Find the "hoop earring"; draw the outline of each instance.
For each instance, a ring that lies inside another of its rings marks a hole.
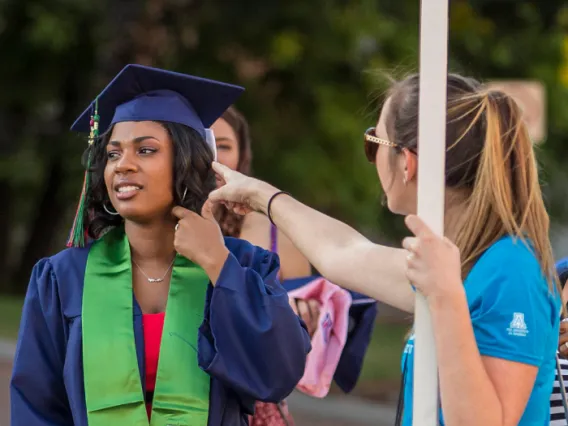
[[[119,213],[115,211],[116,212],[112,212],[107,208],[106,203],[103,202],[103,208],[109,215],[113,215],[114,216],[119,215]]]
[[[183,194],[182,198],[181,202],[182,200],[182,204],[184,202],[188,189],[187,187],[186,187]]]

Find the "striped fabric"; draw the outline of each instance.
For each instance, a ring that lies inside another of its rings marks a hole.
[[[567,426],[568,424],[562,400],[562,395],[558,378],[558,371],[554,381],[553,389],[550,400],[551,413],[550,422],[550,426]],[[560,367],[562,372],[562,376],[567,395],[568,393],[568,360],[559,358]]]

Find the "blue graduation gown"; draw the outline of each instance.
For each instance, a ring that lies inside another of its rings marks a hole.
[[[211,376],[210,403],[208,426],[248,426],[247,415],[252,414],[255,400],[277,403],[290,394],[303,375],[307,354],[311,349],[309,337],[304,325],[290,308],[286,292],[278,281],[279,256],[237,239],[225,238],[226,245],[230,253],[215,287],[210,285],[206,295],[205,318],[199,330],[198,357],[200,367]],[[12,426],[87,426],[87,421],[82,362],[82,331],[81,320],[83,285],[89,247],[81,249],[68,249],[52,257],[42,260],[34,267],[24,305],[10,388]],[[141,309],[134,298],[133,321],[141,383],[145,384],[144,347]],[[101,360],[101,369],[107,363],[113,360]]]
[[[334,377],[335,383],[340,387],[343,392],[348,393],[352,391],[355,386],[360,375],[364,360],[365,354],[371,339],[376,317],[378,313],[377,304],[375,300],[359,293],[350,291],[352,302],[349,313],[349,326],[347,340],[341,355]],[[282,281],[282,285],[289,292],[305,285],[319,277],[317,276],[313,276]]]

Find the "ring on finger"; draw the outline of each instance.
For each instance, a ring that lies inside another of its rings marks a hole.
[[[175,226],[175,231],[177,231],[179,227],[179,221]]]

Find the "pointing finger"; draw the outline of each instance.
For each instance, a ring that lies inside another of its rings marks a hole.
[[[224,180],[227,181],[227,179],[230,175],[233,170],[218,162],[213,162],[212,165],[213,170]]]

